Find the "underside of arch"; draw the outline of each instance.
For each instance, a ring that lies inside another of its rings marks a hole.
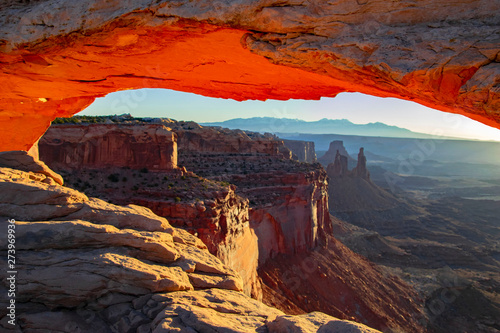
[[[207,96],[239,100],[256,99],[318,99],[323,96],[332,97],[341,92],[360,92],[377,96],[407,99],[444,111],[462,114],[491,126],[500,128],[500,38],[498,33],[499,11],[495,1],[458,1],[452,2],[424,0],[417,7],[413,1],[273,1],[106,1],[89,0],[78,2],[44,0],[25,2],[12,0],[0,6],[0,65],[2,72],[0,79],[0,125],[2,132],[0,150],[28,150],[56,117],[73,115],[92,103],[94,99],[119,90],[146,88],[162,88],[191,92]],[[164,108],[168,113],[168,100]]]

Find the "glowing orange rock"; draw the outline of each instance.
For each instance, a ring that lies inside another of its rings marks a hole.
[[[186,91],[209,96],[239,100],[252,99],[317,99],[323,96],[333,96],[344,91],[407,99],[448,112],[461,113],[491,126],[500,127],[498,78],[500,74],[498,58],[500,44],[497,29],[500,14],[497,3],[477,0],[450,2],[434,0],[422,0],[417,8],[411,0],[393,2],[349,1],[309,1],[305,3],[287,0],[275,4],[264,1],[223,5],[220,1],[193,2],[189,1],[140,1],[127,3],[88,0],[63,4],[30,2],[26,3],[8,2],[0,6],[0,69],[0,127],[2,131],[0,150],[27,149],[38,139],[54,117],[72,115],[83,109],[95,99],[114,91],[149,87]]]

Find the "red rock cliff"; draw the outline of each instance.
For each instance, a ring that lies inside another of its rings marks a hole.
[[[280,140],[269,138],[268,145],[262,145],[263,136],[257,133],[245,132],[245,146],[254,147],[249,153],[238,153],[231,150],[232,143],[241,141],[242,131],[225,129],[221,133],[219,128],[206,128],[202,131],[194,128],[190,130],[183,129],[184,133],[178,132],[180,138],[193,136],[188,133],[192,131],[198,135],[210,137],[216,132],[227,143],[215,151],[210,144],[207,150],[204,145],[193,145],[180,139],[179,163],[198,174],[210,179],[226,181],[237,186],[236,193],[250,200],[250,220],[259,240],[259,262],[264,263],[268,258],[280,253],[299,253],[313,248],[324,241],[327,235],[332,233],[328,210],[328,185],[326,173],[321,166],[291,160],[289,153],[285,158],[283,151],[290,152]],[[274,148],[271,155],[266,147],[271,143]]]
[[[214,97],[245,99],[311,99],[355,91],[378,96],[403,98],[448,112],[460,113],[494,127],[500,127],[499,66],[500,38],[497,33],[500,11],[497,1],[483,0],[421,0],[416,6],[413,0],[391,1],[302,1],[288,0],[277,2],[261,1],[246,1],[228,4],[215,0],[196,2],[184,0],[173,2],[165,0],[155,1],[108,2],[100,0],[70,1],[4,1],[0,6],[0,62],[2,67],[0,109],[0,120],[2,135],[0,150],[28,150],[56,116],[67,116],[82,110],[96,98],[118,90],[149,87],[182,90]]]
[[[314,171],[306,172],[284,173],[278,172],[270,174],[262,173],[248,177],[257,185],[241,191],[246,196],[259,199],[261,203],[254,206],[250,211],[250,220],[259,240],[259,262],[264,263],[269,259],[279,254],[295,254],[304,252],[320,245],[325,245],[326,235],[332,235],[332,227],[329,214],[328,201],[328,183],[326,173],[322,168]]]
[[[177,142],[176,135],[167,128],[161,125],[149,125],[145,126],[106,124],[91,124],[87,125],[55,125],[48,130],[39,143],[40,159],[50,163],[51,167],[55,169],[69,169],[122,167],[126,166],[135,169],[147,168],[152,170],[161,171],[170,170],[177,167]]]
[[[177,135],[162,124],[147,124],[143,123],[125,124],[109,124],[53,125],[42,138],[39,143],[40,157],[56,170],[63,172],[70,186],[81,189],[90,194],[120,204],[135,204],[150,208],[157,215],[167,218],[170,223],[196,234],[204,243],[212,254],[216,255],[225,264],[238,272],[242,276],[245,293],[257,299],[262,299],[260,284],[257,275],[258,252],[257,237],[249,225],[248,200],[235,194],[234,188],[213,183],[192,174],[172,169],[177,163]],[[210,146],[208,138],[200,141],[198,135],[194,141],[205,147],[217,147],[229,149],[230,144],[225,145],[220,139]],[[277,152],[276,144],[268,140],[258,147]],[[167,125],[178,126],[176,122],[163,121]],[[192,122],[188,127],[200,126]]]

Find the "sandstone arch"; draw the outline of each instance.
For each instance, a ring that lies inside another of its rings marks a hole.
[[[2,132],[0,150],[27,150],[43,133],[55,117],[75,114],[88,105],[96,98],[118,90],[148,87],[187,91],[214,97],[245,99],[316,99],[322,96],[334,96],[340,92],[355,91],[385,97],[389,96],[411,100],[448,112],[460,113],[500,129],[500,39],[498,23],[500,19],[500,3],[495,0],[423,0],[417,1],[347,0],[327,1],[313,0],[240,0],[177,1],[155,0],[115,1],[93,0],[76,1],[66,0],[8,0],[0,4],[0,65],[2,72],[0,79],[0,125]]]

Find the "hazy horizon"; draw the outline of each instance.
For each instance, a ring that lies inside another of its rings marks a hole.
[[[237,118],[270,117],[302,120],[310,122],[325,119],[345,119],[355,124],[382,123],[407,129],[414,132],[477,140],[500,141],[500,130],[485,125],[461,115],[446,113],[423,106],[413,102],[392,98],[382,98],[356,93],[343,93],[334,98],[323,98],[319,100],[297,100],[279,101],[275,100],[259,101],[252,100],[240,102],[232,100],[206,97],[194,94],[162,89],[141,89],[116,92],[99,99],[77,115],[99,115],[122,114],[130,113],[133,117],[159,117],[198,122],[199,123],[220,122]]]

